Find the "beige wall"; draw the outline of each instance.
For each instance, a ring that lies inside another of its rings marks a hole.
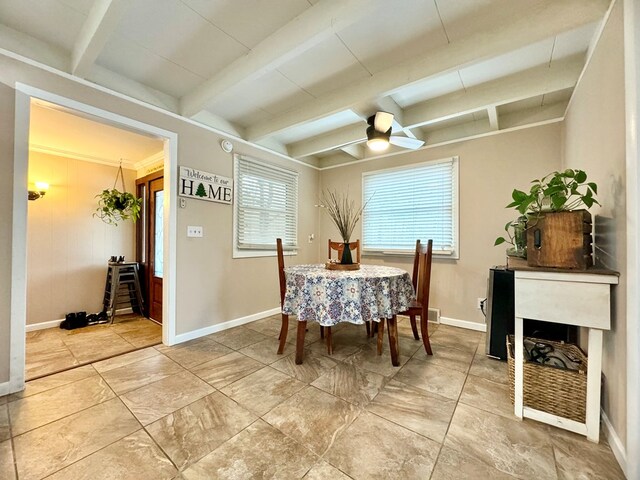
[[[215,203],[188,199],[186,208],[177,210],[177,334],[183,333],[274,308],[279,305],[276,257],[232,259],[232,207]],[[178,164],[233,178],[232,156],[222,151],[219,144],[221,136],[183,121],[10,59],[0,56],[0,116],[2,120],[0,152],[0,211],[2,218],[0,229],[0,337],[0,382],[8,379],[9,333],[9,286],[11,282],[11,205],[15,93],[12,87],[17,81],[149,124],[178,133]],[[313,205],[318,195],[318,172],[308,167],[300,165],[254,147],[235,142],[235,152],[252,156],[300,173],[299,236],[300,249],[297,257],[287,257],[287,263],[309,263],[317,260],[317,249],[307,243],[307,235],[317,232],[317,212]],[[185,237],[187,225],[203,225],[205,238],[197,239]]]
[[[349,189],[350,195],[357,199],[361,198],[362,172],[406,165],[454,156],[459,156],[459,196],[460,259],[454,260],[434,257],[430,307],[441,309],[441,316],[475,322],[485,322],[482,313],[476,309],[476,298],[486,296],[488,271],[491,266],[505,264],[505,247],[493,247],[495,238],[503,234],[504,224],[517,216],[515,211],[504,208],[510,201],[513,188],[526,189],[531,180],[560,167],[560,125],[556,123],[548,125],[459,142],[448,145],[322,171],[321,182],[323,188]],[[326,216],[322,215],[318,249],[319,258],[325,259],[327,239],[340,237]],[[383,263],[410,270],[412,257],[368,257],[363,257],[363,263]],[[361,238],[360,223],[353,237]]]
[[[9,380],[10,315],[11,280],[12,230],[13,187],[13,170],[14,116],[15,94],[14,89],[0,83],[0,172],[0,232],[0,384]]]
[[[135,253],[135,228],[132,222],[123,222],[116,226],[108,225],[93,216],[97,203],[95,196],[104,190],[112,188],[118,169],[114,167],[35,152],[29,154],[29,182],[44,181],[51,185],[45,197],[28,203],[27,272],[27,324],[32,324],[62,319],[67,312],[85,311],[92,313],[102,310],[102,305],[107,261],[111,255],[122,255],[132,261]],[[135,193],[135,171],[124,169],[126,190]]]
[[[564,125],[563,133],[564,147],[564,166],[585,170],[591,179],[599,185],[598,198],[603,207],[590,209],[595,216],[596,263],[620,272],[620,283],[614,290],[613,329],[604,335],[604,348],[603,371],[605,377],[603,406],[622,442],[626,439],[626,265],[625,144],[625,115],[622,2],[618,1],[615,6],[582,80],[575,92]]]

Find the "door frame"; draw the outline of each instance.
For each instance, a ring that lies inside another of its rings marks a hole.
[[[9,393],[23,390],[25,382],[26,324],[27,287],[26,280],[27,268],[27,207],[30,110],[32,99],[39,99],[100,118],[109,124],[139,131],[159,137],[164,140],[164,168],[165,186],[164,209],[164,252],[165,276],[163,286],[163,313],[162,340],[165,345],[172,345],[176,343],[176,279],[177,235],[177,195],[174,187],[177,183],[178,134],[173,132],[108,111],[22,83],[16,83],[14,153],[11,271],[12,275],[11,294],[10,366]]]

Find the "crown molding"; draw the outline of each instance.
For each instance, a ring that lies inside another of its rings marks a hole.
[[[137,171],[147,167],[151,166],[156,163],[164,160],[164,151],[162,150],[146,158],[134,163],[134,167]]]
[[[133,170],[137,170],[137,164],[123,159],[121,164],[121,159],[115,159],[100,157],[92,155],[88,155],[64,149],[60,149],[48,146],[39,145],[29,143],[29,151],[40,153],[62,157],[70,158],[82,161],[117,167],[121,165],[124,168]]]

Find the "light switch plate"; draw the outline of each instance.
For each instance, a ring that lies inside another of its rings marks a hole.
[[[187,229],[187,237],[194,237],[199,238],[203,237],[203,227],[201,226],[188,226]]]

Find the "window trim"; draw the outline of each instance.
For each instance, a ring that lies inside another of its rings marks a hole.
[[[237,224],[238,220],[238,196],[240,192],[237,181],[239,160],[242,158],[260,162],[267,165],[271,168],[295,175],[297,184],[299,179],[299,172],[280,167],[269,162],[265,162],[257,158],[246,155],[234,154],[233,159],[234,188],[235,192],[232,206],[233,210],[232,239],[232,258],[247,258],[273,257],[277,255],[275,243],[272,249],[268,248],[238,248],[237,244],[238,240]],[[297,255],[299,246],[294,247],[285,247],[283,253],[286,256],[293,256]],[[298,205],[296,205],[296,238],[298,234],[298,213],[297,211]],[[299,204],[299,197],[297,200]]]
[[[366,200],[364,197],[365,193],[365,178],[372,175],[397,171],[409,170],[423,166],[452,162],[452,192],[453,196],[452,207],[452,221],[454,248],[452,252],[448,253],[434,250],[432,256],[444,259],[459,260],[460,256],[460,240],[459,235],[460,229],[459,202],[460,204],[459,191],[459,156],[453,156],[400,166],[362,172],[361,187],[363,205]],[[363,248],[362,254],[366,256],[411,256],[415,254],[415,249],[391,249],[387,250],[367,248],[364,242],[364,224],[363,222],[361,228],[363,240],[362,248]],[[424,241],[429,239],[420,239]]]

